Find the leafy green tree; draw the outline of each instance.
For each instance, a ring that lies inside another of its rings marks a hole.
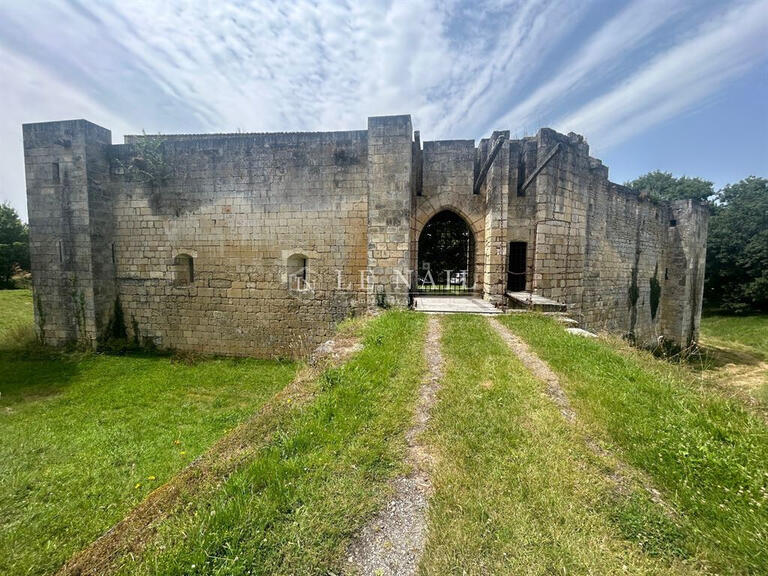
[[[637,192],[648,192],[651,197],[657,200],[667,200],[690,199],[706,200],[715,195],[713,183],[696,177],[692,178],[684,176],[677,178],[670,173],[657,170],[644,175],[625,184]]]
[[[733,312],[768,311],[768,178],[749,177],[735,184],[727,186],[718,193],[709,222],[707,260],[707,280],[705,286],[706,301]]]
[[[29,269],[29,242],[28,227],[20,219],[17,212],[9,204],[0,204],[0,288],[13,287],[12,277],[16,267]]]

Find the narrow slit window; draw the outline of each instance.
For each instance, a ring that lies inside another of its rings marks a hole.
[[[56,184],[60,183],[60,170],[59,163],[57,162],[53,162],[51,166],[51,178],[52,182]]]
[[[58,242],[57,240],[57,248],[59,263],[63,263],[64,259],[63,247],[63,243],[60,239]]]

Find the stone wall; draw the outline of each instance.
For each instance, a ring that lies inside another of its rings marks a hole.
[[[368,260],[369,280],[367,285],[369,305],[398,306],[408,306],[409,293],[411,262],[410,248],[411,214],[413,189],[412,182],[412,129],[410,116],[369,117],[368,126],[369,150],[368,179]]]
[[[522,196],[510,197],[510,236],[534,238],[530,290],[566,304],[571,314],[589,329],[616,332],[645,344],[656,343],[661,335],[683,346],[698,338],[706,238],[707,210],[696,202],[670,203],[657,202],[608,180],[608,169],[598,160],[590,157],[588,146],[580,135],[564,135],[543,128],[536,137],[512,144],[511,166],[518,165],[517,176],[511,176],[510,181],[526,181],[540,167],[540,171]]]
[[[24,125],[36,322],[46,343],[96,345],[122,311],[129,337],[165,348],[222,354],[299,357],[326,338],[340,320],[379,305],[407,306],[418,255],[419,235],[430,217],[449,209],[467,221],[475,239],[475,287],[480,295],[499,306],[505,305],[509,242],[526,242],[527,289],[561,302],[588,328],[614,331],[647,343],[663,336],[682,345],[697,338],[703,285],[707,211],[694,202],[656,203],[608,180],[608,169],[591,156],[583,137],[544,129],[534,137],[510,141],[508,132],[495,132],[486,140],[421,141],[408,116],[370,117],[367,130],[345,132],[147,136],[128,136],[123,145],[112,145],[109,131],[82,120]]]
[[[281,134],[166,140],[163,152],[172,173],[165,183],[149,184],[127,174],[112,176],[116,221],[116,255],[121,301],[132,332],[161,346],[226,354],[300,355],[319,343],[339,321],[362,310],[366,304],[359,283],[366,267],[367,187],[368,151],[366,131],[314,134]],[[174,258],[180,254],[193,255],[195,281],[182,286],[174,281]],[[288,275],[288,258],[300,254],[307,263],[307,286]],[[117,149],[127,166],[138,150],[130,145]]]

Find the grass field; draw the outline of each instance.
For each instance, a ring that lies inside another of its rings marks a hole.
[[[762,420],[746,411],[741,404],[701,385],[681,367],[666,364],[643,353],[626,354],[618,352],[605,342],[568,335],[555,321],[535,315],[516,315],[502,320],[521,335],[560,376],[578,414],[596,435],[613,445],[624,460],[645,472],[679,513],[685,551],[722,574],[764,574],[768,568],[768,429]]]
[[[250,414],[294,377],[294,364],[249,360],[209,359],[190,365],[175,363],[168,357],[36,354],[29,357],[6,341],[0,351],[0,550],[0,574],[46,574],[119,520],[134,504],[205,450],[211,443]],[[32,319],[31,300],[27,291],[0,291],[0,307],[3,311],[3,328]]]
[[[429,516],[430,535],[422,565],[422,574],[665,574],[686,573],[676,553],[680,545],[676,527],[645,500],[640,492],[618,497],[594,455],[544,392],[545,385],[533,377],[491,329],[486,319],[478,316],[445,316],[444,353],[447,359],[447,369],[430,436],[440,456]],[[640,535],[645,548],[637,544]]]
[[[33,309],[32,294],[31,290],[0,290],[0,341],[2,341],[4,335],[14,327],[22,325],[27,325],[33,323]]]
[[[442,316],[445,372],[425,441],[437,457],[428,512],[429,534],[419,573],[426,575],[461,574],[767,574],[768,565],[768,425],[743,397],[724,393],[734,361],[759,370],[768,355],[765,318],[706,317],[702,329],[704,344],[721,363],[699,369],[668,363],[613,341],[568,335],[555,321],[534,314],[501,317],[559,376],[577,418],[569,423],[549,396],[546,385],[528,372],[483,316]],[[0,570],[0,574],[48,574],[122,518],[145,497],[268,401],[296,376],[296,364],[210,357],[186,364],[170,357],[143,355],[60,354],[18,347],[33,314],[29,291],[0,291]],[[267,434],[248,451],[248,460],[199,492],[193,492],[147,536],[143,555],[123,557],[117,569],[123,574],[336,574],[342,571],[347,544],[391,495],[391,479],[404,472],[405,438],[424,373],[425,316],[393,309],[355,327],[363,332],[364,348],[341,365],[312,373],[304,403],[290,402],[263,422]]]
[[[738,316],[728,316],[712,314],[705,314],[702,319],[701,326],[701,337],[703,341],[725,347],[743,347],[756,356],[764,360],[768,360],[768,315]]]
[[[185,574],[338,574],[349,539],[384,502],[389,492],[388,480],[403,469],[404,440],[424,371],[423,349],[425,318],[415,313],[391,311],[372,320],[366,330],[363,350],[342,367],[326,371],[321,378],[319,394],[309,406],[295,413],[274,430],[273,440],[247,465],[230,477],[218,490],[189,504],[189,514],[174,518],[160,527],[160,537],[140,561],[124,565],[122,574],[180,575]]]
[[[703,372],[718,381],[723,389],[729,391],[757,408],[768,419],[768,315],[738,316],[727,316],[708,314],[703,316],[701,324],[701,342],[704,352]]]

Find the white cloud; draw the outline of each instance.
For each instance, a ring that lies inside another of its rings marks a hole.
[[[636,48],[650,37],[661,27],[679,15],[688,6],[682,2],[669,4],[668,0],[635,0],[606,23],[586,41],[552,78],[539,86],[523,101],[496,122],[501,126],[509,126],[515,129],[522,126],[528,126],[544,113],[554,104],[566,101],[577,88],[585,84],[596,84],[609,66],[622,62],[622,58]]]
[[[514,16],[496,37],[494,43],[484,51],[472,54],[469,61],[475,63],[474,67],[465,71],[458,81],[463,90],[445,106],[441,116],[432,128],[438,136],[452,135],[464,138],[483,134],[486,130],[501,127],[495,123],[500,108],[536,69],[547,54],[568,31],[577,24],[587,3],[526,1],[515,7]]]
[[[563,31],[576,23],[579,10],[585,3],[525,0],[485,8],[490,17],[505,18],[502,35],[493,36],[478,29],[477,37],[457,43],[448,30],[451,19],[461,20],[461,6],[439,2],[311,2],[300,0],[290,3],[237,5],[222,3],[216,5],[141,0],[109,6],[95,2],[86,9],[108,29],[113,39],[133,57],[135,66],[173,97],[186,103],[196,112],[196,120],[211,130],[309,130],[363,127],[368,115],[410,113],[436,138],[457,132],[469,137],[478,125],[491,120],[511,89],[527,74]]]
[[[622,84],[559,121],[555,128],[565,131],[576,131],[589,136],[598,149],[617,144],[657,124],[684,112],[720,89],[730,80],[741,75],[767,57],[766,42],[768,35],[768,1],[760,0],[751,3],[738,5],[720,17],[704,26],[693,36],[659,56]]]
[[[120,131],[133,131],[123,120],[68,84],[58,80],[31,60],[6,50],[0,44],[0,77],[14,80],[5,84],[0,94],[0,159],[0,202],[10,202],[26,220],[26,194],[22,134],[22,124],[53,119],[69,119],[84,118]]]
[[[592,94],[611,77],[637,67],[635,51],[648,46],[691,5],[659,0],[635,0],[588,38],[579,37],[577,28],[591,8],[590,2],[547,0],[496,0],[484,3],[441,0],[311,1],[233,3],[138,0],[88,3],[84,0],[42,0],[38,2],[0,4],[0,73],[6,82],[0,95],[3,112],[0,122],[0,196],[22,207],[24,194],[20,122],[50,120],[83,116],[112,130],[116,143],[123,132],[326,130],[365,128],[367,115],[410,113],[425,139],[478,137],[493,128],[528,128],[541,110],[574,109],[572,95],[587,87]],[[597,142],[627,137],[636,131],[688,108],[756,61],[759,35],[766,32],[758,7],[766,2],[736,9],[722,21],[662,55],[605,96],[598,97],[559,123],[565,128],[582,131]],[[559,71],[553,77],[545,65]]]

